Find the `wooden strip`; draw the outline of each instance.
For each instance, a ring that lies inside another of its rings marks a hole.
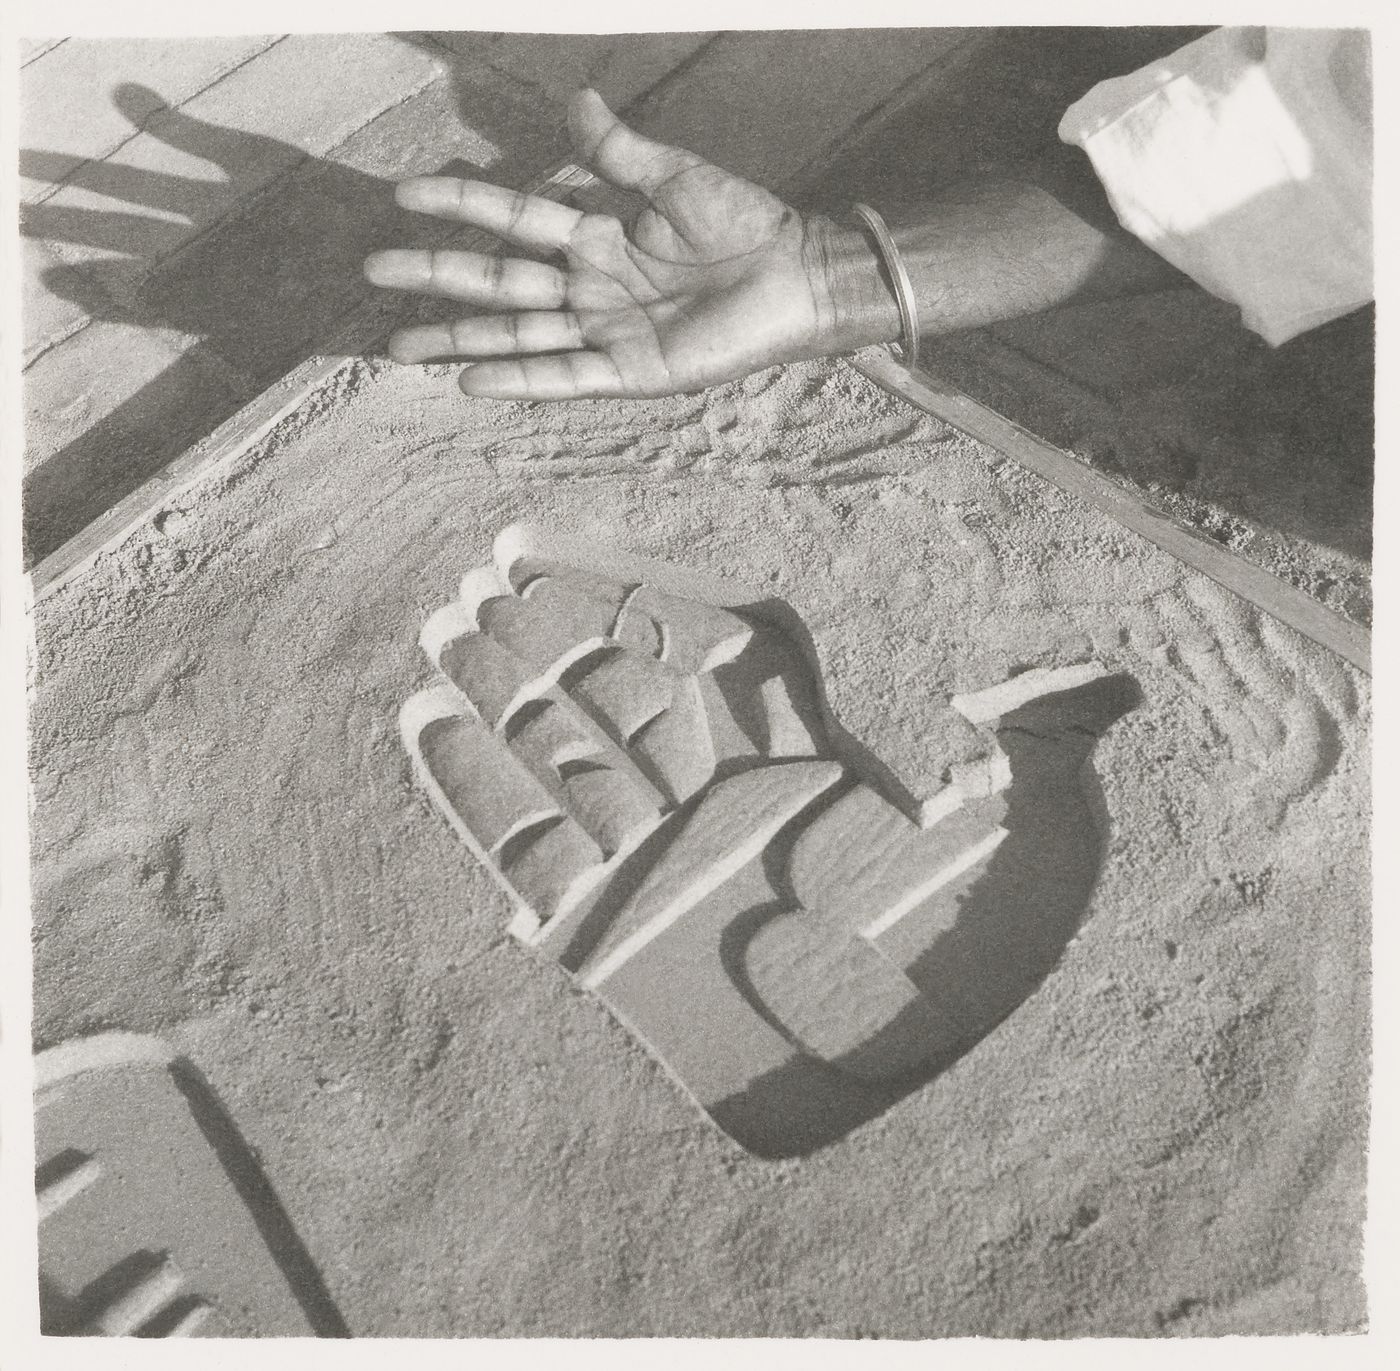
[[[355,359],[351,357],[317,357],[309,358],[238,411],[208,437],[181,454],[51,553],[31,572],[36,604],[91,567],[101,554],[115,547],[166,503],[205,478],[225,468],[267,434],[302,403],[310,393]]]
[[[1216,543],[1181,527],[1135,492],[1122,488],[1099,472],[923,370],[907,370],[884,348],[872,348],[855,355],[850,364],[874,383],[992,447],[1068,493],[1079,498],[1290,627],[1337,654],[1364,672],[1370,673],[1370,632],[1318,603],[1302,591]]]
[[[351,312],[338,327],[335,354],[308,358],[241,408],[212,433],[189,448],[43,559],[32,571],[33,601],[37,604],[89,569],[102,554],[115,548],[166,503],[235,462],[302,405],[309,396],[358,359],[357,355],[382,328],[386,311],[382,300],[371,299]],[[593,180],[592,174],[570,162],[563,162],[525,188],[529,192],[560,200]]]

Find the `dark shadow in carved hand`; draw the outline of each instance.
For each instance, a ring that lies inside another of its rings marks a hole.
[[[925,1035],[926,1054],[915,1068],[879,1087],[854,1081],[838,1061],[828,1064],[801,1056],[711,1110],[718,1124],[742,1139],[749,1150],[772,1158],[803,1155],[834,1141],[928,1083],[959,1060],[1038,989],[1079,929],[1101,866],[1105,834],[1103,801],[1088,758],[1107,729],[1141,702],[1141,691],[1132,677],[1120,674],[1034,701],[1002,719],[996,734],[1013,772],[1003,823],[1008,836],[960,899],[955,922],[905,968],[908,976],[938,1011],[935,1018],[920,1013],[917,1031]],[[744,983],[747,943],[778,910],[761,910],[746,928],[736,927],[725,957],[731,976]],[[907,1028],[895,1022],[884,1031],[895,1051]],[[878,1040],[862,1049],[867,1056],[880,1051]]]

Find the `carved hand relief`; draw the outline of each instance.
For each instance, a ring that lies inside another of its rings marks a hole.
[[[579,985],[600,997],[728,1134],[749,1150],[771,1157],[805,1152],[846,1132],[949,1064],[1032,989],[1068,939],[1097,863],[1098,834],[1080,794],[1081,846],[1091,859],[1083,891],[1051,891],[1051,948],[1042,930],[1006,949],[1005,908],[985,918],[974,895],[989,879],[1008,887],[1021,916],[1037,918],[1034,872],[997,870],[1017,825],[1014,755],[987,733],[985,763],[954,770],[955,782],[920,806],[888,781],[827,713],[809,641],[791,608],[693,574],[557,544],[528,530],[510,529],[496,542],[495,565],[468,573],[458,599],[431,616],[419,639],[442,679],[404,704],[400,728],[423,784],[452,827],[513,898],[512,933],[559,962]],[[1100,670],[1090,667],[1018,676],[1004,686],[956,702],[975,723],[1103,685]],[[1094,733],[1077,717],[1051,737],[1032,771],[1063,811]],[[1059,853],[1051,887],[1084,865]],[[1121,713],[1122,701],[1104,700],[1096,712]]]
[[[168,1337],[347,1336],[348,1331],[258,1162],[196,1069],[157,1038],[113,1031],[64,1043],[36,1055],[35,1126],[41,1332],[47,1335]]]

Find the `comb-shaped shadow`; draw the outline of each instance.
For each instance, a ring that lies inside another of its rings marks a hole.
[[[179,1057],[171,1065],[171,1077],[188,1104],[196,1124],[213,1149],[315,1333],[321,1337],[346,1338],[352,1336],[311,1255],[298,1234],[277,1193],[239,1129],[201,1072],[188,1058]]]
[[[278,1194],[240,1130],[198,1068],[185,1057],[171,1058],[165,1069],[246,1210],[311,1330],[319,1337],[347,1337],[352,1336],[311,1255],[298,1234]],[[58,1336],[93,1334],[100,1313],[159,1272],[171,1254],[144,1248],[129,1253],[76,1293],[67,1293],[40,1268],[39,1293],[41,1333]],[[142,1336],[159,1336],[203,1300],[187,1292],[154,1313],[136,1332]],[[69,1147],[35,1171],[41,1187],[85,1154]]]

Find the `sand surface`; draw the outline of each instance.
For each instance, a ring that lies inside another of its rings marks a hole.
[[[33,716],[36,1047],[107,1027],[164,1033],[198,1062],[254,1146],[354,1333],[401,1335],[1033,1335],[1255,1333],[1356,1329],[1365,1319],[1360,1273],[1368,1040],[1369,681],[992,452],[901,406],[834,361],[769,373],[699,396],[643,404],[497,405],[462,400],[447,371],[352,367],[216,484],[192,492],[39,608]],[[943,1074],[840,1142],[795,1161],[759,1162],[722,1137],[602,1007],[507,936],[508,902],[415,787],[394,723],[400,702],[431,674],[415,643],[418,627],[510,522],[560,522],[594,539],[770,587],[806,619],[836,716],[918,796],[943,783],[946,700],[1024,669],[1093,660],[1133,681],[1141,700],[1098,738],[1082,779],[1100,830],[1064,840],[1102,848],[1100,871],[1074,937],[1039,988]]]

